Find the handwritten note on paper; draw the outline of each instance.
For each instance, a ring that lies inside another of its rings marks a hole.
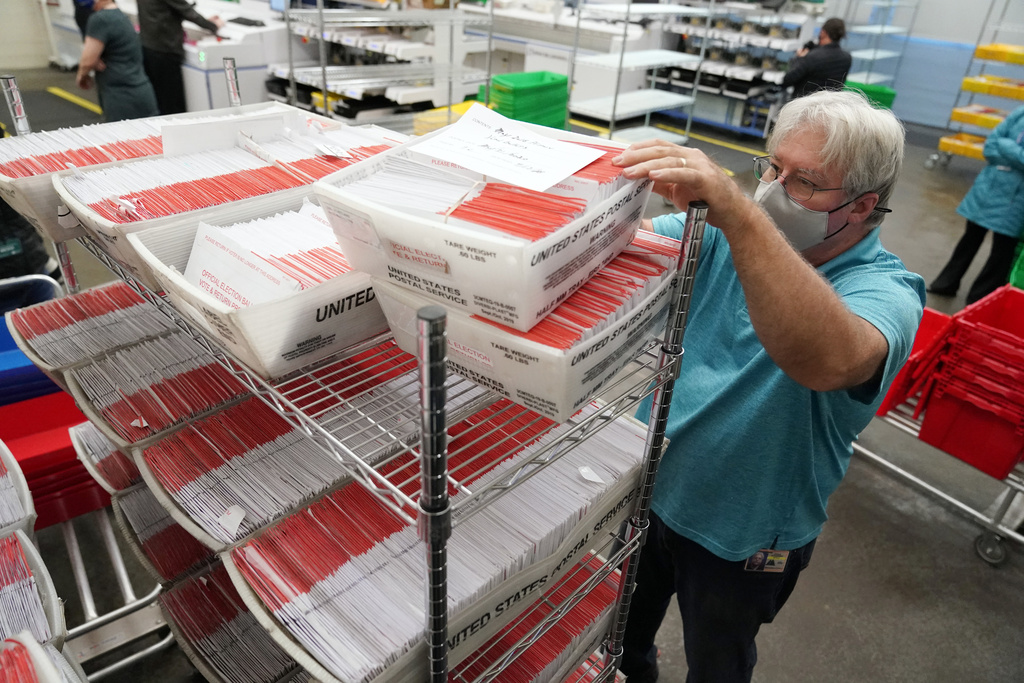
[[[416,151],[453,163],[502,181],[537,191],[543,191],[599,158],[604,153],[592,148],[545,137],[479,104],[475,104],[455,124],[432,138],[415,145]]]

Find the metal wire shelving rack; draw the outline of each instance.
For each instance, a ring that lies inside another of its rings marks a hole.
[[[426,632],[430,680],[434,683],[449,680],[446,540],[460,524],[515,487],[537,475],[557,459],[597,433],[604,426],[635,409],[644,396],[654,395],[635,507],[624,532],[609,530],[593,538],[589,551],[601,555],[603,564],[582,586],[558,604],[547,604],[548,615],[474,681],[494,681],[510,663],[533,645],[596,585],[618,571],[619,585],[614,611],[607,617],[608,631],[596,681],[611,680],[615,676],[636,570],[636,554],[642,544],[678,363],[707,207],[697,203],[691,207],[677,268],[676,296],[669,313],[668,331],[662,344],[652,343],[596,397],[601,405],[595,412],[562,424],[563,434],[487,485],[471,491],[447,465],[447,407],[457,405],[451,416],[456,420],[501,398],[456,375],[447,376],[444,353],[446,343],[443,310],[432,306],[422,310],[420,352],[387,395],[360,402],[340,392],[351,380],[334,364],[387,342],[387,335],[371,339],[332,358],[270,382],[250,371],[179,313],[162,296],[147,289],[88,237],[80,240],[85,249],[169,318],[244,384],[247,389],[344,466],[350,478],[368,490],[397,517],[418,527],[427,552],[428,621]],[[423,471],[397,478],[382,473],[400,457],[413,455]],[[280,627],[271,630],[293,650],[302,648]],[[516,405],[508,410],[510,420],[529,411]],[[421,476],[422,487],[409,494],[411,480]],[[460,494],[455,505],[449,501],[449,490]],[[359,378],[371,389],[374,376]],[[458,674],[454,680],[468,681]]]
[[[289,81],[289,103],[296,104],[296,82],[320,89],[322,110],[325,116],[332,116],[327,92],[362,100],[364,94],[381,94],[401,105],[431,100],[435,106],[454,104],[461,100],[467,87],[490,82],[491,16],[471,15],[455,8],[454,2],[449,10],[371,10],[325,9],[321,0],[316,9],[293,9],[289,6],[283,13],[288,32],[315,37],[318,45],[318,65],[296,66],[289,42],[289,64],[285,67],[275,69],[273,75]],[[420,26],[432,27],[435,33],[433,46],[417,47],[406,55],[398,53],[391,56],[397,59],[430,59],[428,63],[393,63],[353,66],[328,65],[328,43],[349,44],[335,34],[341,31],[382,27],[393,28],[408,28]],[[462,66],[469,49],[487,48],[487,68],[483,70]],[[478,43],[467,40],[463,30],[468,26],[487,27],[487,41]]]
[[[351,402],[343,391],[349,379],[332,364],[379,346],[387,337],[370,339],[338,355],[271,382],[257,375],[209,339],[158,294],[147,289],[90,238],[80,238],[82,246],[190,337],[255,395],[308,439],[343,465],[349,477],[370,492],[397,517],[417,526],[427,551],[428,622],[426,629],[430,682],[448,681],[446,543],[454,528],[523,482],[528,481],[603,427],[636,407],[643,398],[653,393],[653,405],[645,439],[644,454],[632,515],[624,531],[599,533],[587,550],[600,555],[604,563],[583,585],[556,605],[548,601],[549,614],[474,681],[494,681],[506,667],[534,644],[598,583],[617,572],[621,575],[603,655],[596,680],[605,682],[615,675],[636,572],[636,555],[643,541],[679,361],[707,208],[699,202],[691,204],[675,274],[675,286],[663,342],[649,344],[595,399],[600,407],[583,417],[565,422],[559,437],[485,487],[472,491],[447,466],[447,407],[457,405],[454,415],[497,400],[497,396],[458,376],[448,379],[444,357],[446,345],[443,310],[431,307],[421,310],[421,339],[418,366],[415,358],[401,383],[368,402]],[[418,494],[404,490],[412,478],[396,481],[383,474],[383,468],[402,456],[413,456],[423,470]],[[279,625],[264,623],[274,638],[291,650],[301,649]],[[70,291],[77,291],[74,267],[64,248],[61,266]],[[462,494],[455,505],[450,504],[449,488]],[[518,407],[511,409],[517,416],[529,411]],[[372,376],[360,380],[372,385]],[[413,395],[418,401],[401,400]]]

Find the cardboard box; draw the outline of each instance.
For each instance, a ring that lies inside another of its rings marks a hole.
[[[222,344],[236,357],[264,378],[276,378],[333,355],[358,343],[387,332],[387,323],[366,273],[354,271],[276,301],[236,309],[185,280],[182,274],[187,266],[199,223],[194,220],[186,224],[168,225],[151,228],[127,235],[126,239],[156,283],[167,295],[177,310],[196,323]],[[211,223],[224,225],[299,209],[304,196],[292,196],[286,201],[256,213],[251,205],[247,218],[237,219],[224,213],[217,219],[206,219]]]
[[[424,136],[322,179],[313,186],[351,265],[380,279],[426,295],[450,308],[476,314],[523,331],[527,331],[631,242],[640,224],[651,188],[650,180],[634,181],[592,207],[580,218],[533,243],[485,228],[441,222],[441,216],[423,215],[363,199],[359,194],[345,189],[345,185],[375,174],[391,156],[415,158],[417,142],[431,136]],[[594,143],[593,137],[530,126],[547,137]],[[601,144],[626,147],[617,143],[601,140]]]
[[[458,310],[448,309],[447,326],[447,361],[451,370],[545,416],[563,422],[578,410],[647,345],[663,332],[677,275],[670,270],[661,283],[627,314],[602,332],[566,351],[560,350],[516,336]],[[417,309],[434,302],[426,297],[375,277],[373,285],[398,345],[405,351],[414,353],[417,345]]]

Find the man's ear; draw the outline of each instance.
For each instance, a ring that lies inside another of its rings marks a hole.
[[[873,192],[869,192],[862,195],[853,202],[853,209],[850,214],[848,220],[851,223],[860,223],[867,219],[869,215],[873,212],[879,201],[879,195]]]

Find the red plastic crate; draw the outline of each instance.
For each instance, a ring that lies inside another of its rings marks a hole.
[[[1014,357],[1021,357],[1024,353],[1024,291],[1009,285],[1004,285],[980,300],[964,308],[954,316],[964,336],[972,338],[969,343],[974,343],[973,337],[984,335],[999,343],[994,345],[995,349],[1004,348],[1011,351]]]
[[[925,368],[933,365],[946,344],[948,336],[953,326],[953,317],[926,307],[916,334],[910,355],[907,362],[894,379],[876,414],[884,415],[911,396],[920,388],[921,371]]]
[[[86,420],[85,416],[77,409],[72,398],[64,392],[60,392],[0,407],[0,437],[19,463],[33,497],[38,516],[35,529],[39,529],[109,505],[109,496],[90,476],[78,459],[67,429]]]
[[[1016,410],[997,400],[989,400],[978,392],[957,382],[942,382],[931,395],[919,435],[920,439],[998,479],[1005,479],[1020,460],[1024,446],[1024,417],[1021,410]]]
[[[974,393],[1010,408],[1016,408],[1024,411],[1024,386],[1016,385],[1007,381],[1003,378],[991,376],[988,372],[967,364],[950,364],[944,367],[939,377],[940,384],[948,380],[954,380]]]
[[[37,517],[35,529],[42,529],[47,527],[105,507],[110,506],[110,496],[90,476],[87,481],[82,481],[72,486],[66,486],[61,491],[45,496],[38,496],[33,493],[33,500],[37,510]]]
[[[1024,341],[1009,341],[1003,337],[992,335],[990,329],[980,325],[956,324],[954,330],[951,341],[951,345],[968,347],[997,359],[1007,365],[1019,368],[1024,368]]]
[[[942,359],[946,367],[954,366],[963,367],[982,376],[1004,383],[1012,387],[1019,387],[1024,390],[1024,369],[1007,363],[1002,359],[972,346],[961,344],[951,345]]]

